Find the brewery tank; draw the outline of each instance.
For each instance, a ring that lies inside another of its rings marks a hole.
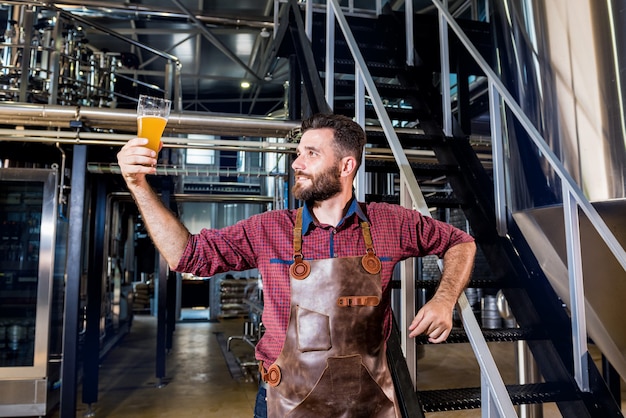
[[[492,3],[491,16],[498,59],[497,66],[503,82],[568,172],[623,247],[626,243],[626,185],[626,127],[624,107],[626,87],[626,3],[622,0],[500,0]],[[558,295],[566,304],[570,303],[567,267],[567,257],[561,183],[543,157],[511,115],[507,115],[505,122],[508,204],[513,216]],[[622,325],[626,307],[622,300],[626,290],[626,274],[585,215],[581,211],[580,226],[582,264],[586,302],[585,306],[588,334],[622,377],[626,378],[626,331]]]

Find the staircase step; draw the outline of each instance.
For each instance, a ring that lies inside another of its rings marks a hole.
[[[509,283],[506,283],[502,280],[492,276],[473,276],[468,286],[469,288],[498,289],[504,287],[508,287]],[[439,285],[439,278],[433,278],[431,279],[421,279],[416,282],[416,287],[421,288],[432,290],[436,289]]]
[[[422,176],[435,177],[444,176],[451,173],[458,173],[459,169],[457,165],[452,165],[438,164],[433,156],[432,163],[426,162],[410,162],[410,165],[417,177]],[[372,160],[366,162],[366,171],[371,172],[380,172],[391,173],[399,171],[397,164],[392,161]]]
[[[418,129],[412,128],[398,128],[396,132],[403,149],[420,149],[431,150],[434,145],[441,145],[445,137],[438,135],[429,135],[424,133]],[[367,136],[368,144],[377,147],[388,147],[388,141],[382,129],[376,130],[370,128],[367,131]]]
[[[519,341],[538,340],[546,338],[543,334],[535,330],[520,327],[518,328],[482,329],[485,340],[489,342],[508,342]],[[444,344],[460,344],[469,342],[468,337],[464,329],[460,327],[454,327]],[[418,345],[429,345],[428,337],[423,335],[415,338],[415,343]]]
[[[406,122],[415,122],[418,118],[418,113],[412,108],[404,108],[400,107],[386,106],[385,109],[390,119]],[[354,100],[340,101],[336,101],[334,111],[343,114],[354,114]],[[367,118],[374,119],[379,119],[373,105],[370,103],[366,103],[364,107],[365,115]]]
[[[397,80],[397,76],[394,76],[392,80],[388,78],[373,78],[374,83],[379,94],[383,97],[406,97],[408,91],[418,95],[419,91],[415,88],[408,87],[403,85]],[[334,88],[335,92],[344,93],[348,95],[354,96],[355,86],[353,72],[350,72],[350,77],[334,79]],[[322,77],[322,81],[325,82],[325,78]]]
[[[446,389],[418,391],[417,395],[425,412],[434,412],[458,410],[471,409],[477,409],[481,407],[481,387],[473,388]],[[573,393],[560,383],[537,383],[521,385],[505,385],[514,405],[529,404],[534,404],[575,400],[578,398],[577,394]]]
[[[442,195],[428,195],[424,197],[427,206],[431,207],[448,208],[458,208],[462,206],[462,203],[455,196],[451,195],[446,196]],[[375,194],[368,194],[364,197],[366,202],[379,202],[395,204],[400,204],[399,196],[395,195]]]

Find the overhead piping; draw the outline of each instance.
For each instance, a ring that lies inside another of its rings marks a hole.
[[[136,111],[132,109],[123,109],[63,106],[57,105],[14,103],[0,102],[0,124],[15,126],[33,126],[57,128],[89,128],[93,134],[95,130],[106,130],[102,134],[112,131],[136,133]],[[230,115],[200,112],[186,112],[184,113],[172,113],[169,118],[166,130],[167,135],[190,133],[213,135],[229,135],[263,137],[284,137],[290,130],[300,126],[300,121],[286,121],[263,118],[243,117],[234,117]]]

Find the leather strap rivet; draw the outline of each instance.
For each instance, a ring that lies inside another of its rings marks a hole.
[[[380,260],[377,256],[370,252],[363,256],[361,261],[363,267],[368,273],[372,274],[376,274],[380,272],[382,266]]]
[[[270,386],[275,387],[280,383],[282,377],[280,368],[278,365],[274,364],[268,369],[267,374],[267,382]]]
[[[292,264],[290,268],[290,272],[293,278],[298,280],[302,280],[309,276],[311,270],[309,262],[299,259]]]

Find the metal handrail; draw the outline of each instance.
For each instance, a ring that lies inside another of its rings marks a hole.
[[[356,93],[355,98],[363,96],[359,92],[361,82],[367,90],[371,101],[400,170],[401,188],[402,197],[406,196],[411,207],[416,207],[425,216],[431,216],[417,181],[398,138],[368,69],[340,6],[337,0],[327,0],[327,16],[334,16],[343,34],[355,62]],[[499,372],[465,294],[463,293],[459,299],[458,306],[463,323],[481,370],[482,381],[488,389],[483,392],[483,411],[493,410],[503,417],[513,417],[517,415]],[[401,316],[402,345],[414,383],[416,378],[415,355],[415,344],[410,344],[406,329],[408,325],[408,316],[412,319],[414,303],[410,303],[415,293],[415,284],[413,280],[407,280],[404,273],[402,279],[403,295],[403,305],[405,309]],[[332,80],[334,73],[326,73],[326,78]],[[355,106],[357,109],[364,104],[356,102]],[[327,98],[328,102],[332,104],[332,98]],[[327,47],[332,43],[327,39]],[[327,63],[330,58],[327,50]]]
[[[584,306],[585,300],[583,286],[581,248],[579,228],[578,207],[584,212],[588,219],[622,267],[626,270],[626,252],[566,169],[499,78],[469,39],[443,4],[438,0],[432,0],[446,24],[453,30],[458,38],[488,78],[490,91],[490,111],[492,123],[499,121],[508,107],[518,121],[561,180],[566,237],[566,243],[570,292],[570,297],[575,378],[581,391],[590,391],[587,365],[587,337]],[[506,234],[506,203],[504,197],[504,181],[502,168],[497,168],[501,173],[494,173],[496,212],[498,228],[501,235]],[[504,159],[502,151],[501,132],[495,130],[492,124],[494,147],[494,167],[503,167]],[[444,110],[445,117],[451,121],[451,112],[449,108]]]

